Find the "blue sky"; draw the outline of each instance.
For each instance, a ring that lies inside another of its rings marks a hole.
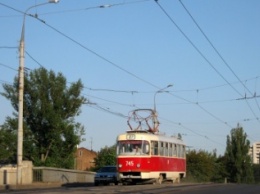
[[[154,108],[154,93],[170,84],[174,85],[163,93],[158,93],[155,100],[160,122],[160,131],[168,135],[182,134],[183,138],[187,145],[197,150],[201,149],[209,151],[217,150],[218,154],[223,154],[226,146],[226,136],[230,134],[230,130],[240,123],[252,143],[260,140],[260,99],[254,96],[260,96],[260,53],[260,11],[260,1],[256,0],[194,0],[159,0],[157,4],[154,0],[62,0],[57,4],[49,4],[30,9],[28,13],[37,15],[45,24],[27,15],[25,25],[25,42],[26,50],[25,65],[28,71],[42,66],[57,73],[61,72],[70,83],[81,79],[85,87],[83,93],[93,105],[83,105],[81,115],[76,119],[86,127],[86,141],[79,145],[97,151],[104,146],[110,146],[115,143],[116,136],[128,130],[127,119],[118,114],[127,116],[130,111],[136,108]],[[2,83],[11,83],[18,72],[19,61],[18,48],[21,32],[24,11],[31,6],[46,2],[42,0],[17,1],[13,0],[0,0],[0,92],[3,92]],[[11,115],[13,110],[9,102],[0,95],[0,124],[4,122],[6,116]],[[103,4],[106,8],[100,8]]]

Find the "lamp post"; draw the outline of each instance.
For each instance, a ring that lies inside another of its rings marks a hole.
[[[156,109],[156,95],[159,93],[166,92],[165,89],[166,89],[173,86],[174,85],[170,84],[165,87],[155,92],[154,97],[154,108],[152,113],[153,123],[153,133],[155,133],[159,132],[158,128],[160,123],[159,122],[157,116],[158,118],[158,115]]]
[[[19,88],[18,107],[18,122],[17,141],[17,173],[16,182],[18,185],[22,184],[22,166],[23,148],[23,104],[24,98],[23,100],[24,92],[24,66],[25,40],[24,41],[25,33],[25,19],[28,11],[33,8],[51,3],[57,3],[60,1],[58,0],[49,0],[48,2],[35,5],[28,8],[24,13],[23,18],[23,22],[21,36],[19,47]]]
[[[154,97],[154,111],[156,114],[156,100],[155,102],[156,98],[156,95],[159,93],[166,92],[165,89],[166,89],[173,86],[174,85],[170,84],[165,87],[155,92]]]

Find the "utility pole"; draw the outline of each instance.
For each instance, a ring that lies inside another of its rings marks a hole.
[[[23,148],[23,109],[24,97],[23,99],[24,93],[24,68],[25,40],[25,22],[26,16],[28,11],[33,8],[36,7],[50,3],[57,3],[60,1],[58,0],[49,0],[49,2],[39,4],[29,7],[24,13],[23,18],[23,22],[21,36],[19,47],[19,87],[18,106],[18,122],[17,141],[17,172],[16,181],[17,185],[21,185],[22,183],[22,168]]]

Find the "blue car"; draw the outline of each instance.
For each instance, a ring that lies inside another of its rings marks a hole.
[[[106,185],[111,184],[111,183],[116,185],[118,184],[117,175],[117,170],[116,166],[105,166],[101,168],[97,171],[97,172],[94,178],[94,185],[97,186],[100,184]]]

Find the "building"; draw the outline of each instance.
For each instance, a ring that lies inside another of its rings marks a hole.
[[[257,143],[253,143],[252,147],[250,147],[249,154],[251,156],[252,160],[253,163],[256,164],[260,164],[260,142],[255,142]]]
[[[78,148],[76,152],[75,163],[75,169],[78,170],[89,170],[93,167],[95,166],[94,159],[95,158],[97,157],[97,153],[91,150],[89,150],[83,147],[79,148]]]

